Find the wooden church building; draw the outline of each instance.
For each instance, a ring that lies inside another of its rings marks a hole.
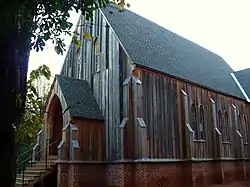
[[[59,143],[50,149],[50,154],[58,155],[57,166],[57,175],[58,187],[181,187],[201,187],[250,179],[250,126],[250,69],[234,72],[224,59],[216,54],[144,18],[128,10],[121,12],[116,6],[112,4],[95,12],[93,21],[86,21],[82,15],[77,25],[78,39],[83,41],[80,49],[73,42],[68,50],[60,75],[56,75],[52,88],[47,110],[51,115],[46,116],[47,136]],[[92,39],[88,40],[85,33],[91,33]]]

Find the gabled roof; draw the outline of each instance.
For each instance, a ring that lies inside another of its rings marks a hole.
[[[106,7],[101,9],[101,10],[107,19],[111,27],[114,31],[131,59],[135,63],[167,74],[173,76],[181,78],[206,87],[244,99],[243,95],[237,86],[230,74],[233,70],[225,61],[222,57],[170,31],[128,10],[124,10],[123,12],[119,12],[118,8],[115,5],[111,4]]]
[[[89,85],[88,81],[72,78],[67,76],[57,75],[54,77],[57,79],[63,95],[70,113],[73,117],[82,117],[92,119],[103,120],[103,117]]]
[[[237,79],[246,93],[249,99],[250,97],[250,68],[246,69],[234,72],[235,75]]]

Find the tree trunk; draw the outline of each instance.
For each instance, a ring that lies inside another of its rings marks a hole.
[[[15,32],[11,33],[11,32],[0,36],[0,84],[0,102],[1,106],[0,119],[0,173],[0,180],[1,186],[8,187],[15,187],[16,169],[16,164],[17,152],[18,148],[16,143],[16,131],[18,127],[20,117],[24,109],[24,104],[26,93],[26,88],[27,74],[29,54],[29,40],[23,40],[20,35]],[[22,103],[17,103],[18,99],[19,97]]]

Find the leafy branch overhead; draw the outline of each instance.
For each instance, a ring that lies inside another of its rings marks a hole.
[[[87,20],[91,19],[93,15],[93,11],[108,4],[110,0],[72,0],[68,1],[56,0],[31,0],[27,1],[22,1],[14,5],[16,9],[15,19],[18,24],[18,28],[17,32],[23,32],[28,33],[31,39],[31,48],[37,51],[43,50],[45,46],[46,41],[52,40],[56,47],[56,51],[61,55],[65,50],[65,46],[64,41],[59,37],[63,34],[71,35],[71,29],[73,24],[68,21],[70,16],[69,12],[74,10],[78,13],[79,11],[85,16]],[[7,4],[5,8],[8,8]]]
[[[63,54],[66,46],[63,39],[61,38],[62,34],[72,35],[71,31],[73,24],[68,21],[70,15],[70,11],[82,12],[80,13],[85,16],[86,20],[91,20],[93,16],[93,12],[98,8],[106,6],[111,1],[107,0],[72,0],[68,1],[56,0],[31,0],[27,1],[23,1],[15,5],[16,11],[16,15],[15,19],[18,24],[17,32],[21,33],[22,32],[28,33],[30,39],[31,45],[31,49],[35,49],[37,51],[43,50],[46,44],[46,41],[51,40],[55,45],[55,51],[59,54]],[[125,4],[125,0],[114,0],[115,3],[119,5],[120,9],[122,10]],[[90,40],[90,37],[86,32],[85,37]],[[80,45],[79,43],[76,45]]]
[[[106,6],[111,1],[107,0],[72,0],[68,1],[56,0],[31,0],[27,1],[22,1],[22,3],[16,4],[15,8],[17,8],[16,18],[15,18],[18,24],[18,28],[17,32],[23,32],[28,33],[30,39],[31,45],[31,49],[35,49],[37,51],[43,50],[46,44],[46,41],[51,40],[55,46],[55,50],[58,54],[62,54],[66,49],[65,41],[61,38],[62,34],[72,35],[71,31],[73,24],[68,21],[70,15],[70,11],[82,12],[80,13],[85,16],[86,20],[91,20],[93,16],[93,12],[98,8]],[[125,4],[125,0],[114,0],[112,1],[118,5],[122,11],[125,5],[130,6],[129,4]],[[89,40],[92,38],[87,32],[82,36]],[[79,46],[80,44],[79,42],[75,43]]]

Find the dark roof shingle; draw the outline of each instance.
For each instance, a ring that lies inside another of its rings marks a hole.
[[[106,18],[134,63],[178,77],[210,88],[216,90],[235,96],[239,98],[245,98],[229,73],[234,71],[231,68],[221,57],[202,47],[168,30],[128,10],[121,12],[120,13],[116,6],[111,4],[106,7],[101,9]]]
[[[57,80],[61,90],[66,102],[67,106],[69,109],[70,114],[75,117],[82,117],[86,118],[93,119],[103,120],[102,114],[94,97],[90,87],[88,81],[73,78],[61,75],[57,75],[55,76]]]
[[[234,73],[237,79],[241,85],[248,96],[250,99],[250,68],[246,69],[238,71],[237,71]]]

